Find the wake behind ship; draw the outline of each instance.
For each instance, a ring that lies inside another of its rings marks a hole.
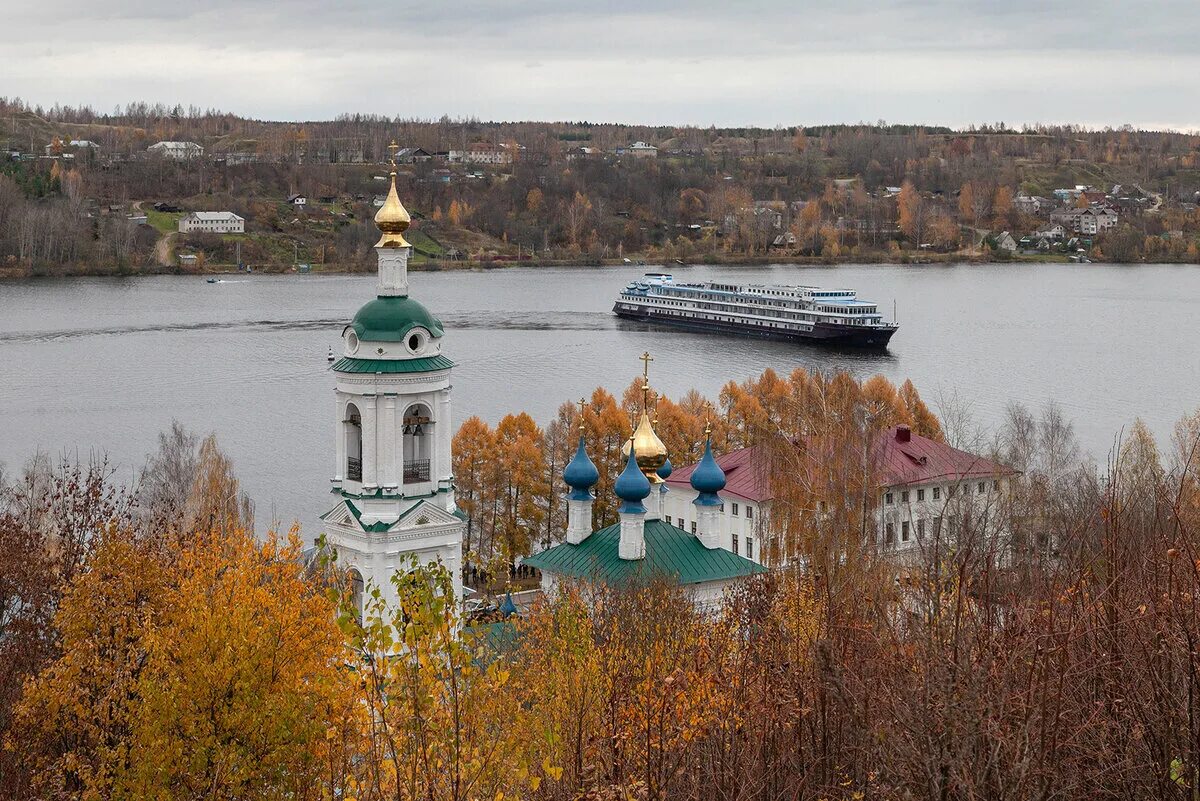
[[[650,273],[628,284],[621,292],[612,311],[621,318],[696,330],[851,348],[884,349],[899,326],[882,319],[875,303],[858,299],[854,290],[778,285],[742,285],[714,282],[690,283],[676,282],[670,274]]]

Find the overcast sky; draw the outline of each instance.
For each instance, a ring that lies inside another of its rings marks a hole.
[[[133,100],[211,107],[253,117],[290,120],[325,119],[346,111],[420,118],[471,116],[492,120],[589,120],[656,124],[781,125],[885,120],[958,126],[1000,120],[1200,129],[1200,2],[1196,0],[1093,0],[1084,3],[1055,0],[748,0],[661,2],[654,0],[543,0],[410,3],[300,0],[109,0],[81,2],[6,0],[0,4],[0,95],[19,96],[33,104],[88,104],[102,111]]]

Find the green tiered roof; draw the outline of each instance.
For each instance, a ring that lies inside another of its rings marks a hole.
[[[767,572],[765,567],[722,548],[708,549],[693,535],[660,520],[650,520],[645,523],[645,558],[640,560],[624,560],[619,558],[620,523],[595,531],[578,546],[563,542],[524,560],[523,564],[556,574],[587,580],[597,580],[612,585],[619,585],[638,578],[649,578],[656,575],[671,577],[684,585],[737,578]]]
[[[374,341],[389,342],[403,341],[409,330],[418,326],[426,328],[435,337],[443,336],[443,329],[440,321],[431,314],[421,303],[406,296],[398,296],[392,297],[380,296],[361,307],[350,324],[361,341],[368,342]]]
[[[405,373],[428,372],[439,370],[448,369],[454,366],[454,362],[445,356],[439,355],[430,357],[402,360],[363,359],[348,357],[344,357],[333,364],[332,370],[347,373]]]

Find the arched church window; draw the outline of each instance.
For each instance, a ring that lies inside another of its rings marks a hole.
[[[423,404],[413,404],[404,412],[402,434],[403,446],[403,476],[405,484],[429,481],[431,476],[431,457],[434,444],[433,420],[429,408]]]
[[[346,471],[346,480],[357,481],[362,481],[362,430],[361,413],[354,403],[347,404],[345,417],[343,421],[343,434],[345,438],[345,450],[347,458]]]

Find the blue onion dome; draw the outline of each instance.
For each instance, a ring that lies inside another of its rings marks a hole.
[[[693,472],[690,479],[691,486],[700,494],[695,503],[702,505],[711,505],[720,504],[720,499],[716,494],[726,486],[726,476],[713,457],[710,438],[706,443],[706,448],[702,459]]]
[[[651,493],[651,486],[648,479],[639,468],[636,458],[629,458],[623,471],[614,483],[614,492],[623,502],[619,511],[633,513],[645,513],[645,509],[641,502]]]
[[[565,482],[571,489],[567,499],[574,500],[593,500],[590,490],[597,482],[599,478],[598,470],[587,454],[584,438],[581,434],[577,449],[572,459],[563,471],[563,478]]]
[[[673,467],[668,457],[664,462],[662,466],[658,468],[657,473],[658,477],[664,481],[668,479],[673,472]]]
[[[505,598],[499,607],[499,611],[505,618],[510,617],[518,612],[517,608],[512,598],[511,591],[507,591]]]

